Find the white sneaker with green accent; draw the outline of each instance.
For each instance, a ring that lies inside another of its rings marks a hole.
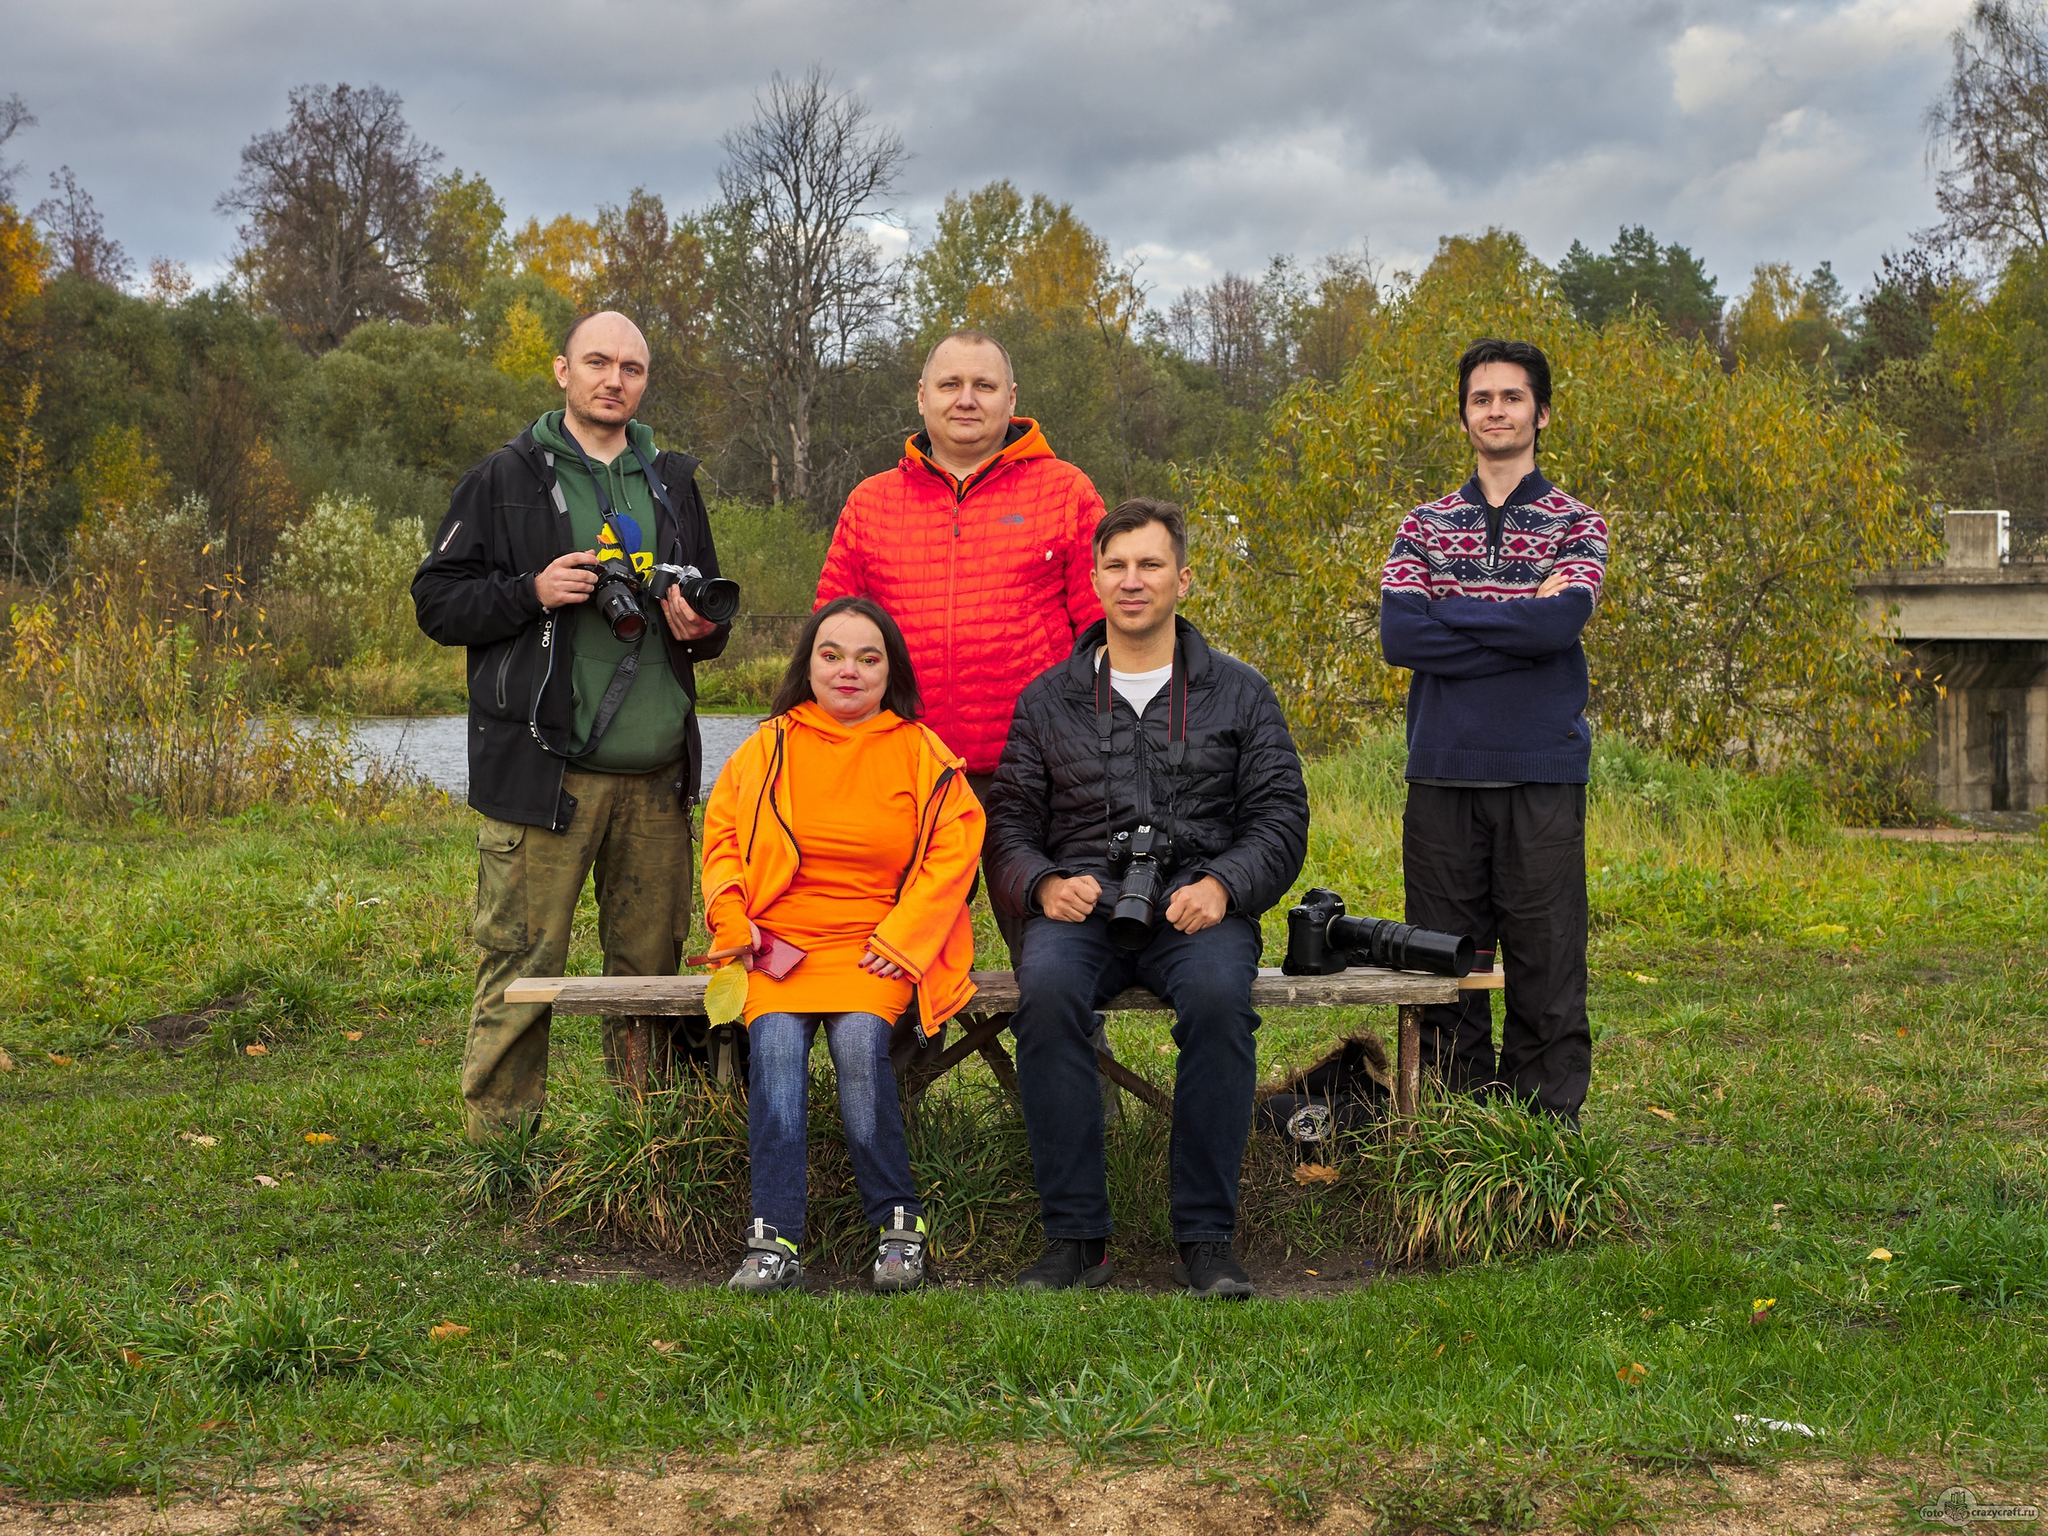
[[[769,1293],[802,1287],[803,1275],[796,1246],[780,1236],[775,1228],[756,1217],[748,1234],[747,1253],[741,1265],[728,1282],[727,1288],[742,1292]]]
[[[896,1292],[913,1290],[925,1284],[925,1224],[922,1216],[910,1216],[902,1206],[896,1206],[888,1225],[881,1229],[878,1256],[873,1269],[872,1288],[878,1292]]]

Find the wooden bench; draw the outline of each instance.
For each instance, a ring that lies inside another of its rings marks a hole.
[[[1289,976],[1270,968],[1259,971],[1250,996],[1255,1009],[1395,1005],[1399,1020],[1393,1099],[1396,1114],[1413,1115],[1419,1094],[1421,1008],[1455,1001],[1461,990],[1498,990],[1503,982],[1498,970],[1458,979],[1358,967],[1328,976]],[[563,1013],[702,1020],[706,975],[655,977],[564,977],[519,979],[506,988],[507,1002],[548,1004]],[[970,1056],[980,1054],[1006,1088],[1016,1092],[1015,1066],[999,1038],[1019,1004],[1015,974],[1006,970],[972,973],[978,990],[967,1011],[954,1021],[961,1037],[932,1049],[904,1051],[896,1060],[904,1094],[912,1099]],[[1105,1077],[1170,1118],[1171,1097],[1106,1053],[1098,1053],[1098,1064]],[[628,1083],[644,1084],[660,1051],[645,1021],[628,1033],[623,1067]],[[1169,1006],[1149,991],[1131,988],[1103,1004],[1102,1012],[1172,1012]],[[735,1054],[728,1037],[712,1046],[714,1072],[729,1080]]]

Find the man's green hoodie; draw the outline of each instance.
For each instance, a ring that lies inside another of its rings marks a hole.
[[[651,612],[637,673],[626,697],[596,749],[574,763],[576,768],[615,773],[648,773],[682,762],[687,751],[687,730],[692,703],[669,666],[662,638],[667,622],[658,612]],[[623,656],[634,648],[615,639],[594,602],[575,605],[573,620],[573,743],[586,742],[603,696]],[[554,469],[567,507],[577,551],[601,549],[604,527],[593,480],[563,429],[563,411],[545,413],[533,426],[534,442],[555,455]],[[643,554],[654,554],[658,511],[638,457],[629,446],[607,464],[592,462],[615,511],[629,516],[641,532]],[[653,432],[635,420],[627,428],[631,441],[653,459]]]

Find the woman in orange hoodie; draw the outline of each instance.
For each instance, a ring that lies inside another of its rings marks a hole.
[[[867,1217],[881,1229],[874,1288],[908,1290],[923,1281],[925,1222],[914,1190],[888,1046],[899,1016],[930,1037],[972,996],[973,933],[967,905],[983,839],[984,819],[958,758],[915,717],[921,712],[915,676],[901,632],[885,610],[866,598],[848,597],[825,604],[806,623],[767,719],[725,765],[706,805],[702,883],[714,950],[746,968],[752,1213],[746,1257],[729,1285],[740,1290],[773,1291],[798,1285],[806,1197],[808,1060],[817,1029],[823,1024],[837,1077],[842,1122]]]

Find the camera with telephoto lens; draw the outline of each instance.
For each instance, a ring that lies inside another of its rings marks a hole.
[[[602,558],[599,564],[582,567],[595,571],[599,579],[589,599],[605,619],[616,639],[627,644],[639,641],[646,631],[648,617],[672,587],[680,590],[686,603],[705,620],[715,624],[728,623],[737,613],[741,593],[737,583],[723,578],[706,578],[695,566],[654,565],[643,583],[627,561],[614,555]]]
[[[1156,905],[1162,881],[1172,872],[1173,850],[1170,835],[1146,823],[1130,831],[1116,833],[1110,839],[1108,857],[1110,872],[1122,879],[1121,891],[1108,924],[1108,937],[1121,949],[1140,949],[1148,942],[1156,921]]]
[[[1281,970],[1288,975],[1323,975],[1340,973],[1354,964],[1463,978],[1471,972],[1476,954],[1473,940],[1468,936],[1437,932],[1390,920],[1346,915],[1343,898],[1330,889],[1314,888],[1288,914],[1288,946]]]

